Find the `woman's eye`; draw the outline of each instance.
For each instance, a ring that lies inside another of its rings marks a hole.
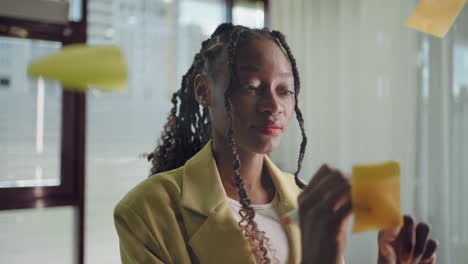
[[[246,86],[246,89],[249,91],[256,91],[254,92],[261,90],[259,89],[261,88],[250,85],[247,85],[249,86]]]
[[[295,93],[294,91],[290,90],[282,90],[280,93],[281,95],[286,96],[294,95]]]

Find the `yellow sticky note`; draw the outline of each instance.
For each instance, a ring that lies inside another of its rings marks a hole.
[[[65,46],[62,50],[49,56],[33,62],[29,65],[28,71],[30,75],[43,77],[60,81],[64,88],[79,91],[86,91],[90,84],[101,90],[108,91],[121,90],[126,88],[127,76],[127,71],[123,55],[119,47],[113,45],[89,46],[82,44]]]
[[[363,166],[353,166],[353,177],[351,189],[351,193],[352,205],[355,218],[353,232],[360,232],[368,230],[378,230],[398,226],[403,224],[403,216],[401,211],[400,188],[400,167],[398,162],[389,162],[385,163]]]
[[[407,26],[426,33],[431,34],[440,38],[444,37],[453,24],[456,18],[463,8],[467,0],[421,0],[414,13],[406,22],[405,25]]]

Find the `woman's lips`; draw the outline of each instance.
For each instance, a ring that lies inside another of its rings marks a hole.
[[[258,127],[259,131],[264,134],[277,136],[281,134],[282,132],[282,131],[281,127],[269,126],[265,126],[267,127]]]

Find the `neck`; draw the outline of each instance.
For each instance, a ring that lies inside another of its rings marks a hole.
[[[241,162],[240,175],[244,182],[244,188],[253,204],[260,204],[267,203],[273,199],[274,193],[274,186],[268,173],[263,173],[262,173],[264,162],[264,154],[262,154],[251,152],[237,145],[237,153]],[[239,200],[238,189],[235,183],[235,178],[233,168],[234,157],[231,146],[223,139],[218,141],[214,139],[212,147],[213,154],[215,158],[219,174],[227,195],[232,199]],[[269,170],[265,169],[264,171],[266,172]]]

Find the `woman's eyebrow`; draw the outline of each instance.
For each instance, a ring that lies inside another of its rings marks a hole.
[[[244,71],[259,72],[259,68],[257,66],[251,65],[242,65],[244,66],[240,66],[239,69],[240,71]]]
[[[259,67],[258,67],[254,65],[241,65],[243,66],[239,66],[239,71],[255,72],[259,72],[260,71]],[[282,77],[293,77],[293,76],[292,72],[288,71],[284,72],[280,72],[282,73],[278,74]]]

